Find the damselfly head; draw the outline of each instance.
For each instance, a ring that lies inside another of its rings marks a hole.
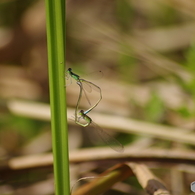
[[[84,110],[80,110],[79,114],[82,115],[84,114]]]

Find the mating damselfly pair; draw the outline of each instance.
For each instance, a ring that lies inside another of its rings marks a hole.
[[[80,90],[78,99],[75,110],[75,115],[74,117],[75,123],[81,126],[86,127],[90,125],[93,126],[103,141],[113,149],[118,152],[123,152],[124,150],[124,146],[117,140],[112,136],[110,135],[92,120],[88,115],[100,102],[102,99],[102,92],[100,87],[93,83],[84,79],[83,79],[78,75],[73,72],[71,68],[69,68],[66,73],[66,79],[74,79],[79,87]],[[90,99],[89,99],[86,91],[91,92],[93,88],[95,90],[99,93],[99,97],[98,100],[93,104],[95,105],[91,105]],[[79,109],[80,103],[83,93],[88,102],[90,106],[90,108],[85,111],[81,109],[80,111]],[[82,123],[81,121],[82,119]]]

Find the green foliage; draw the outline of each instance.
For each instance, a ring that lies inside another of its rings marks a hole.
[[[137,61],[134,56],[133,58],[131,55],[126,55],[125,53],[127,53],[131,52],[132,50],[129,46],[124,43],[125,44],[121,44],[121,51],[125,51],[124,52],[124,53],[122,52],[119,54],[118,61],[118,67],[120,71],[120,74],[123,80],[127,82],[133,82],[137,81],[136,73],[137,67]]]
[[[0,117],[4,119],[0,122],[0,126],[1,130],[6,129],[13,129],[20,133],[27,138],[29,138],[35,135],[37,135],[37,133],[39,133],[43,126],[45,126],[46,123],[41,121],[36,121],[32,119],[28,118],[26,118],[10,114],[3,114],[5,115],[4,116]]]
[[[119,133],[121,134],[116,137],[118,141],[124,145],[124,146],[131,143],[137,139],[139,137],[137,135],[131,134]]]
[[[27,1],[21,0],[18,0],[14,1],[4,1],[0,2],[0,25],[7,26],[13,25],[19,21],[23,15],[23,14],[28,8],[28,7],[32,5],[32,3],[35,3],[35,0],[25,0]]]
[[[146,12],[148,13],[147,18],[148,16],[148,21],[151,26],[159,26],[160,23],[160,26],[170,26],[175,23],[178,18],[178,16],[177,12],[173,7],[167,6],[163,4],[162,3],[155,12],[156,13]]]
[[[6,150],[6,155],[8,156],[12,155],[16,155],[21,152],[20,151],[19,149],[21,148],[31,140],[33,139],[42,132],[45,128],[46,127],[48,127],[49,123],[47,122],[35,120],[28,118],[22,117],[8,113],[2,113],[0,117],[0,146]]]
[[[128,182],[130,184],[132,185],[130,186],[134,186],[136,188],[141,190],[142,188],[138,181],[136,177],[130,177],[125,181]]]
[[[153,92],[150,99],[147,104],[145,108],[145,116],[146,120],[154,122],[158,122],[158,121],[162,120],[162,118],[164,114],[164,110],[165,108],[163,103],[160,97],[154,92]]]
[[[185,64],[186,68],[192,75],[192,79],[186,84],[185,85],[185,86],[189,93],[193,95],[194,99],[195,97],[195,44],[192,44],[192,45],[187,51],[185,55],[186,56],[186,60]]]
[[[129,30],[132,20],[133,22],[133,17],[134,13],[132,8],[128,2],[129,1],[123,0],[124,1],[117,0],[116,3],[117,3],[116,8],[117,17],[119,26],[121,27],[122,32]]]
[[[177,110],[177,111],[182,117],[186,118],[190,118],[191,117],[193,113],[189,111],[190,110],[186,107],[182,107]]]
[[[186,51],[185,55],[186,59],[186,62],[184,64],[186,68],[190,73],[192,76],[190,81],[186,83],[181,83],[181,84],[186,91],[190,99],[190,96],[194,101],[195,103],[195,44],[193,43],[190,48]],[[186,106],[186,108],[182,107],[182,108],[178,110],[180,114],[181,114],[186,117],[194,116],[195,114],[195,108],[190,108],[191,110],[190,112]]]
[[[195,43],[193,43],[189,49],[187,51],[185,55],[186,57],[186,64],[185,64],[188,70],[194,75],[195,75],[195,64],[194,66],[195,62]]]

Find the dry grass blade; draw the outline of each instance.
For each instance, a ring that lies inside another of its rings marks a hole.
[[[108,189],[115,183],[119,181],[122,181],[127,178],[135,175],[140,184],[145,190],[147,192],[151,195],[170,195],[170,193],[165,186],[162,181],[152,174],[152,172],[143,164],[131,163],[127,163],[129,164],[119,164],[111,168],[103,173],[96,179],[92,182],[82,186],[78,190],[73,193],[73,195],[92,195],[99,194],[106,191]]]
[[[150,136],[159,138],[172,141],[183,143],[186,143],[194,145],[195,144],[194,139],[195,141],[195,134],[191,133],[188,132],[188,129],[173,127],[171,127],[164,125],[155,124],[147,122],[144,122],[136,120],[123,117],[107,115],[94,113],[91,113],[90,116],[91,118],[95,119],[96,123],[102,127],[103,128],[107,128],[119,130],[120,132],[140,134],[142,135],[144,134]],[[39,119],[50,120],[49,106],[45,104],[38,103],[30,103],[19,101],[10,101],[8,104],[9,109],[14,113],[23,116]],[[68,118],[71,118],[72,113],[74,113],[74,109],[68,109]],[[71,121],[69,122],[75,124],[73,123],[75,122]]]
[[[146,165],[142,164],[130,163],[127,164],[130,166],[138,180],[142,187],[151,195],[170,195],[170,193],[166,188],[162,181],[160,181],[157,177],[153,175],[149,169],[148,169]]]
[[[107,190],[118,181],[122,181],[127,178],[134,175],[131,169],[125,164],[119,164],[109,169],[100,175],[99,175],[97,179],[96,179],[90,183],[83,186],[73,193],[72,195],[97,195],[106,191]]]
[[[183,166],[179,168],[183,170],[188,170],[187,165],[194,164],[195,160],[194,152],[188,152],[179,150],[161,149],[142,149],[139,151],[134,149],[128,148],[121,154],[116,153],[115,151],[111,151],[110,148],[90,148],[88,149],[82,149],[70,152],[70,163],[77,163],[93,161],[111,161],[116,160],[117,162],[121,160],[132,161],[136,161],[149,162],[147,161],[163,162],[164,165],[167,164],[171,167],[171,163],[174,166],[179,163],[183,163]],[[19,169],[32,168],[53,165],[53,159],[52,154],[35,154],[33,155],[29,155],[18,157],[13,158],[3,164],[2,160],[0,169],[8,165],[10,169]],[[193,169],[190,169],[191,173]],[[185,167],[184,162],[186,165]]]

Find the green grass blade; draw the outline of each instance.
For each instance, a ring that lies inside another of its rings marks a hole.
[[[65,47],[65,0],[46,0],[47,31],[48,54],[49,68],[50,96],[51,115],[52,135],[53,149],[54,165],[55,187],[56,195],[69,194],[69,175],[68,140],[67,117],[66,108],[65,87],[64,75]]]

